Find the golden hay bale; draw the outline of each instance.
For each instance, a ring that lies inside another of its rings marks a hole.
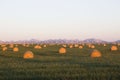
[[[76,48],[80,46],[77,44],[74,45]]]
[[[14,53],[15,52],[18,52],[20,50],[18,49],[20,48],[17,47],[13,48]]]
[[[120,43],[118,43],[118,46],[120,46]]]
[[[100,51],[99,51],[95,49],[96,50],[93,50],[92,54],[91,52],[91,57],[101,57],[102,56]]]
[[[1,44],[1,47],[6,47],[6,45],[5,44]]]
[[[6,51],[7,49],[7,47],[3,47],[2,50],[2,51]]]
[[[93,45],[91,45],[91,48],[94,49],[96,47]]]
[[[9,48],[13,48],[14,46],[15,45],[11,44],[10,43]]]
[[[104,45],[104,47],[108,45],[104,44],[103,47]]]
[[[68,46],[64,44],[63,47],[67,47]]]
[[[39,46],[38,45],[38,49],[41,49],[43,47]]]
[[[14,45],[17,47],[18,47],[18,44]]]
[[[47,47],[45,44],[43,47]]]
[[[59,51],[60,54],[62,54],[66,53],[66,49],[64,48],[60,48]]]
[[[35,49],[41,49],[42,47],[38,45],[34,46]]]
[[[27,44],[23,44],[21,45],[25,47],[26,45]]]
[[[39,48],[38,47],[38,45],[34,46],[35,49]]]
[[[33,55],[32,51],[26,51],[24,54],[23,58],[25,59],[29,59],[34,58],[34,53]]]
[[[27,44],[26,43],[25,47],[29,47],[31,45]]]
[[[84,48],[82,47],[84,46],[79,46],[80,49]]]
[[[73,48],[72,44],[71,46],[70,44],[69,48]]]
[[[88,47],[91,48],[91,44],[87,44]]]
[[[117,51],[118,50],[117,46],[112,46],[111,49],[111,51]]]

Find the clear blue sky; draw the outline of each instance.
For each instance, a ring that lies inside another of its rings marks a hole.
[[[120,39],[120,0],[0,0],[0,40],[20,40],[29,39],[33,38],[41,40],[52,39],[64,38],[69,39],[78,39],[82,40],[88,38],[96,38],[105,40],[112,41]]]

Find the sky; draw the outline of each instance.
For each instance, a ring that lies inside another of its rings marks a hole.
[[[120,0],[0,0],[0,40],[19,40],[36,39],[40,40],[55,39],[76,39],[83,40],[89,38],[93,38],[105,40],[110,41],[120,40]]]

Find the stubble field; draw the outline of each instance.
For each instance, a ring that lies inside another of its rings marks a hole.
[[[120,46],[118,46],[118,50],[116,51],[111,51],[110,48],[113,45],[111,44],[107,44],[107,46],[106,46],[95,44],[95,49],[99,50],[101,52],[102,56],[98,58],[93,58],[90,56],[93,49],[89,48],[86,44],[82,49],[76,47],[70,48],[69,48],[67,44],[66,51],[68,51],[64,54],[59,54],[59,48],[64,47],[61,45],[47,45],[47,47],[43,47],[41,44],[42,48],[40,49],[34,49],[35,44],[31,45],[28,47],[23,46],[19,44],[18,46],[19,50],[18,52],[14,52],[12,48],[9,48],[9,45],[7,45],[8,49],[6,51],[2,51],[2,47],[0,47],[0,80],[119,80],[120,78]],[[28,50],[32,51],[34,55],[34,58],[30,59],[24,59],[23,56],[26,51],[28,51]]]

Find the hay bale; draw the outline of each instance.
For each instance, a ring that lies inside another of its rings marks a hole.
[[[69,48],[73,48],[73,45],[70,45]]]
[[[79,46],[80,49],[84,48],[82,47],[84,46]]]
[[[26,47],[26,44],[22,44],[22,46]]]
[[[104,45],[104,47],[108,45],[104,44],[103,47]]]
[[[63,47],[67,47],[68,46],[64,44]]]
[[[80,46],[77,44],[74,45],[75,49],[76,48]]]
[[[64,48],[60,48],[59,51],[60,54],[62,54],[66,53],[66,49]]]
[[[118,46],[120,46],[120,43],[118,43]]]
[[[2,51],[6,51],[7,49],[7,47],[3,47],[2,50]]]
[[[47,45],[42,46],[45,47],[47,47]]]
[[[118,47],[116,46],[112,46],[111,49],[111,51],[117,51],[118,49]]]
[[[27,44],[26,43],[25,47],[29,47],[31,45]]]
[[[42,47],[38,45],[34,46],[35,49],[41,49]]]
[[[20,48],[17,47],[13,48],[14,53],[15,52],[18,52],[20,50],[18,49]]]
[[[91,57],[95,58],[96,57],[101,57],[102,56],[100,51],[99,51],[95,49],[95,50],[92,51],[91,56]]]
[[[9,48],[13,48],[14,46],[14,44],[10,44],[9,47]]]
[[[33,55],[32,51],[26,51],[24,54],[23,58],[26,59],[30,59],[34,58],[34,53]]]
[[[2,49],[4,47],[6,47],[6,44],[1,44]]]
[[[18,47],[18,44],[16,44],[15,47]]]
[[[94,49],[96,47],[93,45],[91,45],[91,48]]]

